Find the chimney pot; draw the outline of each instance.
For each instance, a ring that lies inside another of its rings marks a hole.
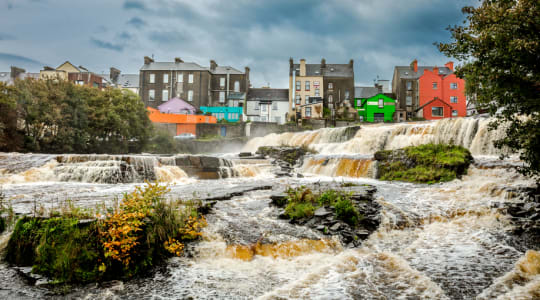
[[[349,67],[351,67],[351,69],[354,65],[354,60],[352,59],[350,59],[349,63]]]
[[[175,63],[183,63],[184,61],[179,57],[175,57]]]
[[[445,67],[449,68],[453,73],[454,69],[454,64],[451,60],[449,63],[448,61],[445,65]]]
[[[144,59],[144,64],[146,65],[154,62],[155,61],[151,58],[147,56],[145,56]]]
[[[211,70],[215,70],[217,67],[218,66],[216,62],[214,61],[216,60],[210,60],[210,68]]]
[[[418,63],[416,59],[415,58],[411,64],[411,68],[414,72],[418,72]]]

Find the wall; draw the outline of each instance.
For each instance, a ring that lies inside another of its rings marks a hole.
[[[244,137],[245,135],[245,130],[244,123],[228,124],[208,124],[200,123],[202,124],[197,124],[196,129],[196,134],[197,138],[200,138],[210,136],[221,136],[221,127],[225,127],[226,133],[225,137],[229,138]]]
[[[452,117],[452,110],[458,110],[458,117],[462,117],[466,116],[466,99],[464,91],[465,89],[465,81],[456,77],[454,73],[443,77],[436,73],[428,70],[425,70],[423,75],[419,79],[419,101],[420,106],[424,105],[435,98],[442,99],[447,105],[440,103],[434,105],[430,104],[429,107],[438,106],[442,106],[444,111],[444,118]],[[426,107],[423,108],[423,117],[428,120],[433,120],[443,118],[432,116],[431,108]],[[458,96],[458,103],[450,103],[450,96]],[[458,83],[458,88],[455,90],[450,89],[450,83]],[[433,89],[433,82],[437,82],[437,89]],[[449,111],[447,115],[447,110]]]
[[[216,139],[207,141],[193,140],[187,140],[177,141],[176,143],[179,153],[190,153],[194,154],[211,153],[236,152],[240,152],[243,147],[249,138],[246,137],[237,137],[239,138],[223,139]]]
[[[389,97],[382,94],[377,95],[367,99],[364,106],[365,112],[364,121],[369,122],[374,122],[374,113],[384,113],[384,121],[389,122],[393,121],[393,116],[396,109],[395,104],[395,100]],[[383,99],[384,104],[383,108],[379,108],[378,103],[378,99]]]
[[[250,137],[260,137],[265,136],[271,133],[275,133],[294,132],[303,131],[304,129],[293,124],[284,124],[282,125],[274,123],[262,122],[251,122],[246,125],[250,127]]]

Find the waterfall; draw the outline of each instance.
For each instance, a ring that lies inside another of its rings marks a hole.
[[[337,176],[348,177],[374,177],[375,173],[374,163],[371,158],[365,157],[343,156],[311,156],[305,158],[301,171],[307,173],[316,174],[333,177]]]

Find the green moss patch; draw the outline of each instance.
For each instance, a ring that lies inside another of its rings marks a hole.
[[[376,152],[374,156],[378,163],[378,178],[382,180],[394,180],[421,183],[432,183],[450,181],[461,176],[466,173],[469,166],[473,160],[472,156],[468,150],[460,146],[440,144],[425,144],[427,145],[413,146],[395,150],[385,150]]]

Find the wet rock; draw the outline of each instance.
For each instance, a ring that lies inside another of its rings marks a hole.
[[[287,202],[287,199],[288,195],[284,193],[280,193],[282,194],[275,194],[270,196],[271,202],[271,204],[279,207],[283,207]]]
[[[332,231],[336,231],[340,229],[341,225],[341,224],[337,222],[329,228]]]
[[[299,173],[297,173],[297,178],[304,178],[304,175]]]
[[[324,207],[321,207],[314,211],[314,216],[319,217],[324,217],[329,215],[333,213],[331,211],[327,211]]]
[[[252,153],[250,152],[240,152],[238,156],[241,157],[248,157],[252,156]]]

